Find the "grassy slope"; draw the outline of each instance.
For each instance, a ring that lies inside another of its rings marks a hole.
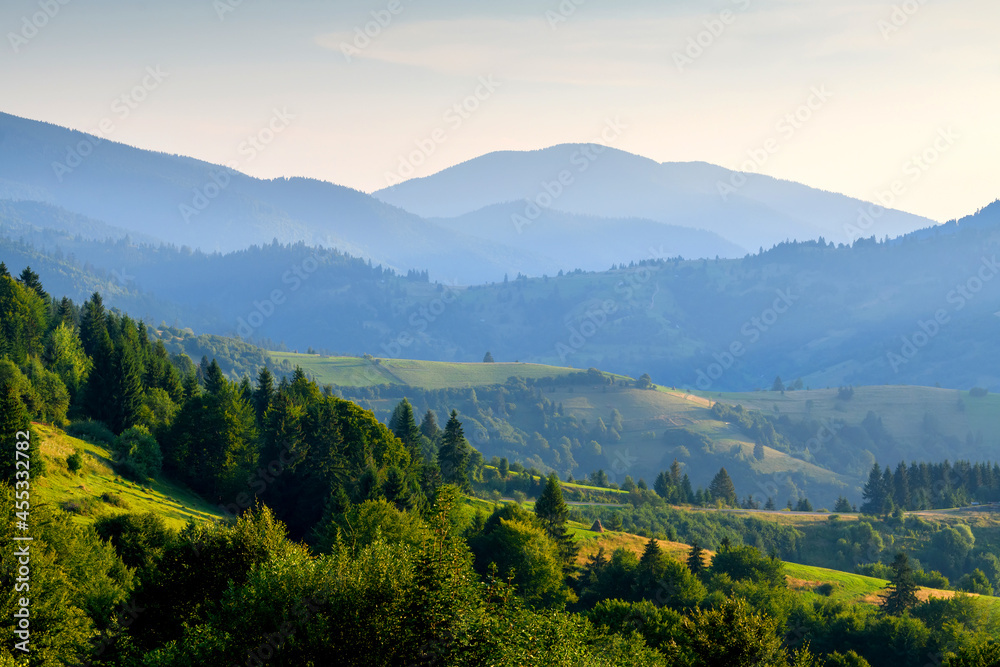
[[[94,507],[93,513],[76,514],[75,520],[80,523],[88,523],[103,515],[125,512],[151,512],[161,516],[170,527],[180,529],[190,520],[201,522],[221,518],[217,511],[193,492],[165,480],[156,480],[144,486],[119,477],[112,472],[110,454],[106,448],[73,438],[55,428],[42,424],[33,424],[33,430],[42,437],[41,450],[47,465],[46,475],[33,481],[33,489],[36,503],[47,503],[58,506],[70,501]],[[65,460],[78,447],[86,453],[84,468],[76,473],[70,473]],[[125,507],[119,507],[100,500],[105,493],[118,495],[124,502]]]
[[[832,584],[833,590],[829,597],[846,602],[875,604],[887,584],[886,580],[849,573],[837,570],[789,562],[785,562],[785,572],[789,587],[805,595],[819,597],[815,589],[826,583]],[[597,533],[590,531],[590,527],[577,523],[571,523],[572,532],[580,547],[577,562],[582,565],[602,547],[608,557],[616,548],[624,548],[640,556],[648,539],[643,537],[626,533],[613,532]],[[681,543],[657,540],[662,550],[681,562],[686,561],[690,546]],[[921,588],[917,596],[924,600],[933,597],[951,597],[955,595],[955,591]],[[995,606],[1000,610],[1000,598],[980,596]],[[713,554],[706,550],[706,554]]]
[[[288,361],[292,364],[300,366],[320,383],[344,386],[369,386],[381,384],[401,384],[428,389],[463,388],[504,383],[510,377],[533,378],[558,377],[581,371],[575,369],[524,363],[468,363],[394,359],[371,360],[358,357],[329,357],[292,353],[271,352],[270,356],[277,361]]]
[[[682,427],[712,438],[711,454],[731,458],[736,447],[748,458],[752,458],[753,442],[746,436],[725,423],[714,420],[708,409],[710,400],[670,390],[648,391],[617,384],[607,388],[561,386],[546,391],[546,397],[556,403],[562,403],[566,412],[593,423],[602,417],[606,422],[614,408],[623,415],[621,442],[603,447],[608,470],[625,471],[635,478],[648,477],[650,482],[658,471],[669,465],[675,453],[662,436],[667,429]],[[462,363],[335,357],[289,353],[270,353],[276,361],[287,360],[300,366],[321,383],[345,386],[370,386],[380,384],[395,384],[431,389],[452,387],[463,388],[503,383],[510,376],[525,378],[557,377],[580,371],[575,369],[532,364],[508,363]],[[763,461],[755,461],[750,465],[761,475],[798,472],[821,483],[849,487],[858,483],[820,467],[768,448]],[[395,399],[362,400],[364,407],[377,411],[392,411]],[[716,462],[697,472],[696,483],[702,477],[717,472]],[[695,459],[699,458],[699,452],[690,452]]]
[[[984,397],[971,397],[967,391],[915,386],[874,386],[856,388],[852,398],[846,401],[837,399],[837,389],[822,389],[788,392],[709,393],[699,392],[698,397],[730,404],[740,404],[772,415],[776,405],[779,413],[795,419],[808,418],[820,420],[831,419],[843,419],[850,423],[858,423],[864,419],[870,409],[882,418],[884,426],[902,443],[916,447],[924,434],[924,414],[932,414],[940,433],[954,435],[964,442],[967,433],[982,434],[987,443],[1000,444],[1000,394],[990,394]],[[957,454],[953,452],[945,455],[953,460]],[[964,409],[959,409],[959,397],[964,405]]]
[[[642,434],[680,426],[706,435],[729,449],[733,444],[752,445],[747,438],[727,425],[711,419],[707,409],[717,400],[774,414],[774,409],[795,419],[808,418],[820,420],[842,419],[850,423],[860,423],[871,409],[882,418],[884,424],[903,444],[914,445],[924,433],[924,414],[932,414],[941,433],[955,436],[964,441],[966,435],[982,433],[988,442],[1000,433],[1000,395],[992,394],[982,397],[971,397],[968,392],[930,387],[900,386],[857,387],[852,400],[838,400],[836,388],[788,392],[746,392],[742,393],[686,392],[661,386],[654,392],[631,389],[598,390],[562,387],[548,395],[551,400],[562,402],[567,410],[589,419],[605,418],[613,407],[622,413],[625,424],[622,443],[643,451]],[[462,388],[504,383],[509,376],[525,378],[558,377],[579,371],[571,368],[521,363],[461,363],[387,359],[378,360],[271,352],[272,358],[300,365],[321,383],[348,386],[368,386],[387,383],[434,389],[453,387]],[[774,451],[779,467],[760,471],[773,472],[794,464],[781,460],[783,455]],[[804,464],[800,469],[819,474]],[[959,397],[965,409],[958,408]]]

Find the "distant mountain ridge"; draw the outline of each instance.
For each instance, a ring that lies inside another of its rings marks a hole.
[[[616,218],[643,218],[673,225],[710,231],[741,247],[744,252],[770,247],[786,240],[813,240],[822,236],[839,244],[853,241],[851,226],[857,223],[860,208],[868,202],[759,174],[744,174],[703,162],[660,162],[612,148],[588,144],[565,144],[534,151],[499,151],[475,158],[427,177],[413,179],[373,193],[378,199],[424,217],[441,218],[458,217],[496,204],[518,201],[565,213]],[[887,209],[865,234],[893,237],[936,224],[931,219]]]
[[[812,239],[824,235],[833,241],[856,217],[857,200],[765,177],[751,177],[726,202],[718,192],[719,179],[733,179],[734,172],[703,163],[659,163],[620,151],[585,145],[558,146],[528,154],[495,152],[428,178],[409,181],[374,196],[331,183],[305,178],[263,180],[192,158],[138,149],[61,127],[0,113],[0,200],[38,201],[132,234],[134,239],[154,239],[207,252],[229,252],[273,241],[330,247],[399,271],[428,270],[433,278],[455,284],[481,284],[520,274],[538,276],[577,269],[595,271],[652,257],[677,256],[688,258],[736,257],[790,238]],[[870,232],[888,236],[933,224],[925,219],[889,210]]]

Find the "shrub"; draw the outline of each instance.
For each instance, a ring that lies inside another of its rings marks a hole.
[[[128,506],[127,502],[118,494],[109,492],[105,492],[100,497],[102,501],[110,505],[121,508],[127,508]]]
[[[827,582],[815,588],[815,592],[820,595],[828,597],[832,594],[835,588],[833,583]]]
[[[162,467],[162,455],[158,443],[145,426],[135,426],[123,432],[115,441],[114,448],[116,464],[122,474],[138,481],[144,481],[159,474]]]
[[[81,451],[77,448],[72,454],[67,457],[67,467],[70,472],[75,473],[82,469],[84,461]]]

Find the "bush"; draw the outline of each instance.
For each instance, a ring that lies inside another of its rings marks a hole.
[[[988,393],[988,389],[979,387],[972,387],[969,392],[970,397],[985,397]]]
[[[820,595],[828,597],[832,594],[835,588],[834,584],[828,582],[820,585],[821,586],[816,587],[815,592]]]
[[[85,516],[93,515],[98,502],[95,498],[87,497],[87,498],[68,500],[61,503],[60,508],[64,511],[75,514],[79,514]]]
[[[110,505],[121,508],[128,508],[127,502],[118,494],[109,492],[105,492],[100,497],[102,501]]]
[[[84,440],[91,443],[109,446],[113,445],[115,441],[115,437],[113,433],[106,425],[101,422],[88,419],[86,420],[72,422],[66,429],[67,434],[73,437]]]
[[[77,449],[70,455],[66,458],[67,467],[70,472],[75,473],[82,469],[84,462],[81,450]]]
[[[158,443],[145,426],[135,426],[123,432],[115,441],[114,448],[116,466],[122,474],[138,481],[144,481],[159,474],[162,467],[162,455]]]

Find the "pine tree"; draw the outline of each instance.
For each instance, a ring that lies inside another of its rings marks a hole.
[[[565,525],[569,514],[569,508],[564,500],[559,479],[555,473],[551,473],[547,479],[545,488],[539,496],[535,504],[535,513],[546,533],[556,544],[563,559],[563,569],[567,572],[571,569],[579,549]]]
[[[885,589],[889,592],[884,596],[880,609],[885,613],[898,616],[919,603],[916,593],[918,589],[908,557],[905,553],[899,551],[890,567],[891,571],[888,584]]]
[[[468,467],[471,456],[470,447],[464,435],[462,425],[457,416],[457,411],[453,410],[449,420],[446,425],[438,455],[438,461],[444,481],[458,486],[463,489],[468,489],[470,485],[468,471]]]
[[[80,322],[80,337],[84,350],[89,357],[94,358],[106,339],[110,344],[110,339],[107,327],[107,318],[101,295],[95,292],[88,301],[83,304]]]
[[[669,476],[665,471],[661,471],[654,482],[654,490],[662,499],[669,499],[671,495],[671,488]]]
[[[31,270],[30,266],[26,266],[20,275],[18,279],[24,286],[32,290],[45,301],[44,302],[48,303],[50,299],[49,295],[44,291],[38,275]]]
[[[485,363],[494,363],[494,359],[490,351],[486,351],[483,361]]]
[[[776,511],[776,506],[772,497],[768,496],[764,509],[770,511]]]
[[[681,484],[680,499],[681,503],[690,503],[694,502],[695,496],[690,479],[687,473],[685,473],[682,478]]]
[[[108,426],[117,434],[126,430],[137,423],[143,403],[142,369],[135,351],[126,341],[113,354],[109,418]]]
[[[836,502],[834,509],[836,512],[845,513],[851,513],[853,509],[848,499],[843,496],[839,496]]]
[[[700,576],[700,574],[706,570],[706,567],[703,559],[704,555],[704,551],[697,540],[692,541],[692,542],[687,561],[687,566],[694,576]]]
[[[217,395],[222,389],[226,387],[228,383],[217,361],[213,358],[204,371],[204,387],[207,394],[213,395]]]
[[[411,458],[415,463],[422,457],[420,443],[421,433],[416,423],[412,407],[407,399],[403,398],[395,409],[389,423],[389,428],[404,444],[410,452]]]
[[[869,478],[864,487],[862,496],[865,502],[861,505],[861,512],[867,514],[878,515],[883,513],[884,508],[886,501],[886,495],[884,486],[882,470],[878,462],[875,462],[870,472]]]
[[[646,544],[642,555],[640,558],[639,567],[642,569],[653,569],[658,563],[662,555],[662,551],[659,546],[658,542],[654,537],[650,537]]]
[[[23,436],[29,432],[30,422],[26,409],[16,388],[11,382],[0,386],[0,454],[3,464],[0,468],[0,481],[14,485],[16,476],[17,442],[27,441],[29,445],[29,455],[28,464],[31,477],[39,477],[43,472],[43,462],[38,451],[38,439],[33,435]]]
[[[423,435],[433,442],[439,435],[440,431],[435,414],[432,410],[428,409],[424,416],[420,426],[420,430]]]
[[[709,490],[714,498],[720,499],[726,504],[733,507],[737,502],[737,496],[734,484],[723,466],[713,479],[710,485]]]
[[[669,476],[671,484],[674,488],[679,488],[681,481],[682,469],[680,464],[675,457],[670,467]]]
[[[265,415],[273,400],[275,392],[274,387],[274,377],[268,367],[264,366],[259,372],[257,380],[257,386],[254,394],[253,401],[258,423],[263,424]]]
[[[753,454],[754,458],[759,461],[764,459],[765,455],[765,451],[763,443],[759,440],[757,440],[754,445]]]
[[[901,509],[911,509],[911,499],[908,469],[904,462],[901,461],[896,468],[893,478],[893,484],[894,502],[895,506]]]

